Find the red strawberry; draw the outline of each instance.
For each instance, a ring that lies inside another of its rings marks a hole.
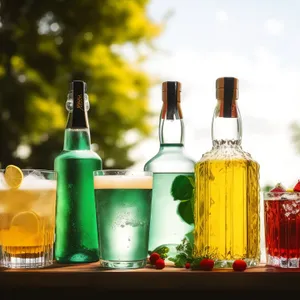
[[[156,261],[160,258],[160,255],[158,253],[154,252],[152,253],[151,254],[149,260],[151,265],[155,265]]]
[[[282,185],[281,183],[278,183],[274,188],[270,190],[270,192],[275,193],[282,193],[286,191],[286,190]]]
[[[165,262],[162,258],[158,258],[160,259],[157,259],[155,263],[156,269],[163,269],[165,266]]]
[[[233,270],[236,271],[244,271],[247,267],[247,265],[245,261],[243,260],[235,260],[232,266]]]
[[[214,266],[214,261],[211,259],[210,259],[204,258],[206,259],[202,259],[200,262],[200,269],[208,271],[212,270]]]
[[[188,261],[185,265],[185,268],[188,269],[189,269],[191,265]]]
[[[296,192],[300,192],[300,180],[298,180],[297,184],[294,186],[293,191]]]

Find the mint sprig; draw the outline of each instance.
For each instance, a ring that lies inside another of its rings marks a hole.
[[[173,262],[175,267],[184,267],[187,262],[192,263],[193,261],[192,251],[192,247],[191,243],[186,239],[188,238],[185,238],[181,241],[183,242],[176,247],[177,253],[175,257],[169,257],[168,259]]]
[[[192,269],[199,269],[200,267],[200,261],[205,258],[209,258],[214,260],[216,259],[216,255],[212,251],[210,254],[208,247],[205,251],[204,255],[197,257],[193,256],[193,244],[186,238],[184,238],[181,244],[180,244],[176,247],[177,253],[174,257],[168,257],[168,260],[173,262],[175,267],[182,268],[183,266],[184,268],[186,263],[190,263]]]

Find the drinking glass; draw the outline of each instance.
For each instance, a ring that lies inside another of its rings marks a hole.
[[[141,268],[145,266],[147,262],[151,210],[152,186],[152,173],[127,170],[100,170],[94,172],[94,182],[96,211],[98,234],[100,258],[100,263],[101,267],[113,269],[118,268],[122,269]]]
[[[281,268],[300,268],[300,193],[294,192],[268,192],[264,194],[264,209],[265,231],[266,263],[267,265]]]
[[[19,187],[12,188],[6,184],[4,174],[6,170],[0,170],[0,252],[1,266],[8,268],[39,268],[48,266],[53,263],[53,249],[55,226],[56,188],[56,174],[54,171],[30,169],[22,169],[23,178]]]

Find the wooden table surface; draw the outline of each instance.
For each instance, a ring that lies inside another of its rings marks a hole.
[[[286,293],[287,291],[300,292],[300,269],[283,269],[261,266],[254,268],[250,268],[243,272],[235,272],[230,269],[217,269],[210,271],[190,270],[168,266],[160,271],[148,266],[142,269],[128,270],[105,270],[99,267],[99,263],[93,263],[91,264],[69,265],[61,265],[55,264],[49,268],[21,270],[13,269],[2,269],[0,272],[0,290],[17,290],[21,292],[40,289],[47,290],[54,293],[56,290],[63,289],[68,292],[74,292],[80,289],[96,293],[107,291],[114,292],[123,292],[127,291],[142,292],[189,292],[193,291],[208,292],[249,292],[256,293],[260,291],[271,291],[275,294],[282,292]]]

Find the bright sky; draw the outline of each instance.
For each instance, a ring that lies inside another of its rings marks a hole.
[[[300,1],[294,0],[152,0],[149,6],[149,15],[155,20],[160,21],[169,10],[173,12],[164,31],[155,44],[160,50],[150,58],[145,66],[146,70],[154,76],[159,76],[162,80],[177,80],[182,82],[182,106],[185,123],[185,145],[187,153],[196,161],[200,159],[203,153],[211,149],[211,141],[210,130],[213,111],[216,103],[215,94],[215,79],[224,76],[234,76],[240,79],[240,97],[238,101],[243,123],[243,135],[242,146],[260,165],[261,186],[269,183],[273,184],[280,182],[291,187],[300,179],[300,158],[291,142],[290,124],[294,121],[300,121],[300,92],[299,88],[300,76],[300,36],[298,30],[300,26]],[[158,137],[156,129],[152,138],[139,145],[131,154],[138,162],[134,168],[142,168],[144,163],[158,151]],[[151,107],[158,112],[161,107],[161,84],[151,89]],[[158,118],[153,122],[158,127]]]

